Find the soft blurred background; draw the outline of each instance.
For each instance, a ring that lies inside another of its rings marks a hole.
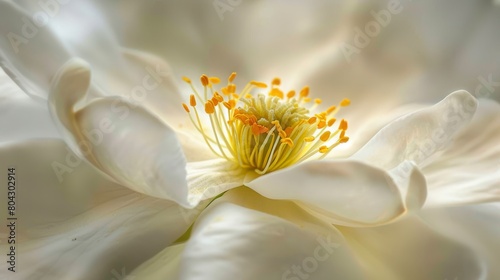
[[[231,71],[236,71],[247,79],[265,79],[280,75],[284,81],[294,86],[309,84],[313,90],[330,92],[343,96],[363,96],[385,93],[388,98],[406,102],[422,101],[435,102],[456,89],[465,89],[477,96],[500,100],[500,2],[486,0],[392,1],[388,0],[362,1],[247,1],[243,0],[177,1],[150,0],[142,1],[125,0],[121,1],[98,1],[124,46],[150,51],[165,58],[171,64],[177,76],[188,75],[196,77],[202,72],[226,77]],[[347,44],[356,47],[354,40],[358,29],[375,28],[370,22],[376,21],[376,14],[383,18],[384,11],[390,13],[390,19],[379,23],[379,30],[375,29],[367,45],[348,57],[344,54]]]

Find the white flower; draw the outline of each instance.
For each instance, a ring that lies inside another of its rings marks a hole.
[[[311,94],[321,98],[325,104],[334,104],[345,96],[329,95],[340,88],[314,90],[330,83],[321,81],[325,76],[358,77],[379,81],[378,87],[358,86],[343,93],[354,102],[341,117],[351,121],[348,133],[344,122],[326,147],[319,145],[310,152],[330,152],[325,159],[289,160],[280,168],[273,169],[263,158],[298,153],[286,149],[301,143],[310,135],[292,135],[281,116],[278,124],[258,126],[256,135],[274,130],[283,135],[283,150],[271,148],[249,168],[243,168],[252,158],[239,145],[246,144],[232,134],[231,145],[222,143],[233,156],[234,162],[215,156],[206,146],[199,132],[191,125],[181,103],[191,104],[189,86],[179,90],[169,67],[162,59],[142,52],[120,49],[115,38],[93,6],[86,3],[57,3],[59,11],[46,26],[36,26],[26,11],[37,10],[33,5],[0,2],[0,22],[11,35],[2,37],[1,63],[6,72],[25,91],[26,95],[2,74],[0,168],[15,167],[18,175],[17,202],[17,272],[10,275],[8,262],[0,265],[0,275],[15,279],[109,279],[118,271],[135,271],[129,276],[138,279],[380,279],[479,279],[499,277],[495,262],[498,258],[498,205],[464,206],[499,200],[498,143],[499,133],[500,105],[493,101],[476,99],[464,90],[454,92],[435,105],[403,107],[375,120],[370,120],[375,111],[388,110],[403,78],[414,70],[415,65],[395,62],[379,73],[337,62],[326,49],[313,51],[322,41],[300,46],[301,51],[308,50],[314,58],[330,58],[329,63],[303,66],[309,71],[287,74],[294,84],[284,85],[291,88],[311,80]],[[259,73],[272,59],[265,61],[246,61],[256,78],[271,79],[275,73]],[[207,119],[206,128],[221,127],[215,135],[231,137],[219,119]],[[284,63],[280,71],[301,63],[286,63],[290,55],[279,50],[272,57]],[[83,28],[75,14],[81,13],[93,18]],[[256,53],[244,42],[235,42],[249,57]],[[312,120],[304,130],[320,126],[320,120]],[[237,135],[246,134],[250,126],[239,126]],[[347,134],[350,141],[330,151],[331,145],[346,141]],[[342,75],[341,69],[348,69],[359,76]],[[391,77],[399,72],[405,72],[394,82]],[[2,251],[7,248],[2,234]],[[240,152],[247,160],[236,159]],[[208,76],[201,80],[208,87]],[[330,71],[321,66],[334,65]],[[210,101],[206,113],[212,113]]]

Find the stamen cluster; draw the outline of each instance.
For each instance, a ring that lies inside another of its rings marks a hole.
[[[309,96],[309,87],[305,87],[297,94],[292,90],[285,94],[280,88],[281,82],[279,78],[274,78],[269,89],[267,84],[255,81],[249,82],[239,94],[233,82],[237,74],[233,72],[228,79],[227,85],[216,91],[213,87],[221,82],[219,78],[202,75],[200,79],[203,87],[203,94],[199,93],[189,78],[183,76],[183,80],[189,84],[194,93],[190,97],[189,105],[182,104],[195,127],[202,135],[207,145],[217,156],[225,158],[236,163],[244,168],[253,168],[258,174],[263,174],[277,170],[308,159],[316,155],[320,158],[324,157],[337,146],[348,141],[350,137],[344,136],[349,124],[343,118],[336,129],[332,129],[337,120],[333,118],[340,108],[350,105],[349,99],[344,99],[337,105],[330,106],[326,110],[315,114],[311,114],[322,102],[321,98],[312,100]],[[202,122],[203,113],[209,120],[211,128],[205,128]],[[202,104],[204,110],[199,110],[198,103]],[[261,92],[253,94],[254,90]]]

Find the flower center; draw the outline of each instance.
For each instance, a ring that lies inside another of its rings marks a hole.
[[[323,102],[320,98],[312,100],[309,96],[309,87],[305,87],[297,94],[293,90],[285,94],[279,87],[281,83],[279,78],[273,79],[267,93],[261,93],[269,87],[265,83],[254,81],[249,82],[239,94],[236,90],[236,86],[233,82],[236,76],[234,72],[229,76],[227,86],[220,88],[220,93],[214,89],[214,85],[219,84],[220,78],[201,75],[201,83],[203,87],[203,94],[198,92],[189,78],[183,77],[184,81],[190,85],[194,93],[190,97],[190,106],[183,104],[184,110],[188,113],[193,124],[202,135],[209,148],[218,156],[232,161],[244,168],[254,169],[258,174],[263,174],[277,170],[308,159],[314,156],[322,158],[337,146],[350,140],[345,134],[348,127],[347,121],[341,120],[337,128],[333,128],[336,121],[335,115],[341,107],[349,106],[350,102],[347,98],[338,104],[315,114],[311,113]],[[211,128],[204,127],[201,120],[204,114],[209,120]],[[198,103],[203,103],[204,111],[199,110]],[[256,89],[261,92],[256,94],[251,93]]]

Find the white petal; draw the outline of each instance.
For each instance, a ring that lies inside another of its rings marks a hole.
[[[47,139],[0,146],[0,168],[6,172],[8,167],[16,167],[16,196],[17,206],[15,214],[17,218],[16,236],[18,261],[16,274],[9,272],[5,260],[0,265],[0,279],[112,279],[116,272],[120,272],[124,269],[130,272],[138,265],[175,241],[189,226],[196,216],[172,202],[153,198],[136,193],[105,179],[92,167],[76,157],[62,141]],[[0,216],[7,217],[7,200],[0,201]],[[7,253],[7,236],[2,233],[0,250]]]
[[[134,87],[130,91],[123,95],[128,99],[135,103],[147,108],[173,127],[184,126],[189,123],[189,119],[182,107],[182,100],[170,67],[164,60],[154,55],[139,51],[130,49],[124,49],[123,52],[125,58],[136,68],[142,70],[143,74],[143,79]]]
[[[136,191],[156,197],[174,200],[184,206],[188,207],[185,161],[174,131],[156,117],[143,108],[117,97],[104,98],[93,101],[76,112],[75,106],[85,95],[89,89],[90,83],[90,71],[87,64],[79,59],[68,61],[59,72],[50,97],[53,112],[55,116],[69,132],[67,139],[73,149],[102,171],[118,182]]]
[[[201,201],[215,197],[224,192],[243,185],[245,177],[247,172],[243,169],[231,162],[225,159],[216,159],[204,161],[188,163],[186,167],[187,173],[187,179],[189,195],[188,199],[191,206],[196,206]]]
[[[127,80],[121,71],[125,68],[120,54],[119,46],[110,29],[94,6],[89,2],[75,2],[67,3],[56,1],[47,7],[36,2],[24,2],[2,1],[0,5],[0,24],[4,27],[0,41],[1,50],[0,57],[1,65],[6,71],[27,93],[37,97],[46,98],[48,94],[49,84],[56,71],[71,57],[78,56],[90,61],[97,70],[99,82],[106,91],[112,92],[121,87],[115,81],[120,80]]]
[[[500,241],[499,243],[500,229],[498,223],[500,219],[500,203],[489,203],[491,204],[476,205],[457,207],[429,209],[423,211],[420,215],[429,225],[442,233],[470,246],[483,259],[488,275],[488,279],[496,279],[500,278],[500,269],[497,264],[500,257]]]
[[[469,125],[458,134],[455,142],[440,156],[423,170],[429,184],[429,199],[426,203],[425,207],[436,207],[469,204],[500,200],[500,105],[494,101],[488,100],[480,100],[477,112]]]
[[[48,109],[46,103],[35,100],[25,95],[19,87],[0,69],[0,143],[26,140],[32,138],[59,137],[58,131],[53,123]],[[30,128],[26,129],[29,124]]]
[[[420,166],[428,162],[430,157],[439,150],[446,147],[451,141],[455,133],[466,124],[470,121],[476,109],[476,100],[467,91],[459,91],[452,93],[439,103],[433,106],[402,117],[390,123],[375,135],[364,147],[350,158],[361,160],[385,169],[391,169],[400,164],[406,160],[412,161]]]
[[[299,275],[313,279],[326,279],[332,275],[344,279],[359,279],[360,274],[359,268],[349,253],[349,248],[345,246],[342,236],[335,231],[331,231],[327,236],[318,236],[289,222],[274,216],[257,211],[248,209],[228,202],[220,202],[212,206],[202,214],[195,225],[191,236],[183,253],[180,266],[179,279],[293,279]]]
[[[409,175],[411,179],[398,180],[405,184],[399,189],[391,175],[380,169],[355,161],[322,160],[306,162],[295,166],[265,175],[245,184],[259,193],[269,198],[292,200],[305,205],[304,207],[325,216],[333,223],[352,226],[363,226],[380,224],[390,222],[406,212],[405,200],[409,197],[414,197],[414,192],[420,193],[423,187],[425,194],[425,182],[416,169],[411,169],[408,174],[401,174],[402,179]],[[405,195],[404,200],[401,195]]]
[[[385,279],[389,280],[408,279],[485,279],[485,272],[480,259],[466,244],[459,243],[450,237],[443,236],[415,217],[411,217],[383,227],[363,228],[339,228],[349,243],[357,253],[362,265],[372,277],[369,279]]]

